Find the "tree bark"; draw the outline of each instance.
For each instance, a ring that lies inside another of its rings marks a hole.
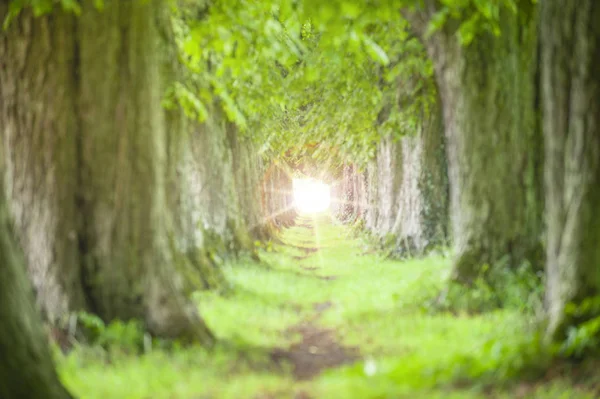
[[[187,239],[180,236],[176,217],[169,211],[170,197],[177,195],[184,179],[176,174],[169,158],[170,147],[183,145],[189,138],[184,132],[171,130],[161,103],[168,81],[164,74],[166,66],[163,56],[173,44],[168,33],[169,17],[166,4],[159,0],[147,2],[106,0],[102,13],[86,1],[80,16],[67,15],[58,9],[48,16],[35,18],[26,9],[2,35],[0,58],[3,64],[0,86],[2,102],[0,121],[2,125],[5,184],[13,217],[27,256],[27,262],[41,304],[52,321],[73,310],[84,309],[96,313],[106,320],[144,318],[150,331],[161,336],[198,338],[206,342],[212,339],[195,307],[186,297],[190,282],[183,277],[193,262],[179,244]]]
[[[192,149],[202,184],[197,194],[201,219],[200,224],[206,238],[204,245],[214,251],[218,251],[220,256],[224,256],[228,253],[236,253],[242,249],[249,249],[250,245],[249,233],[240,208],[240,198],[237,191],[234,166],[236,162],[229,138],[229,130],[236,128],[228,121],[216,105],[208,120],[198,126],[192,134]],[[207,241],[212,237],[212,242]]]
[[[396,212],[397,196],[400,190],[402,176],[401,149],[401,145],[389,135],[382,138],[378,144],[377,153],[377,197],[378,201],[375,206],[377,210],[378,214],[376,230],[377,234],[384,237],[392,233],[392,228],[395,221]]]
[[[283,168],[275,163],[272,163],[265,172],[262,182],[262,198],[264,221],[273,227],[278,229],[284,227],[288,227],[294,224],[296,213],[294,208],[292,178],[289,175]]]
[[[402,164],[397,173],[401,173],[395,207],[395,221],[391,229],[395,242],[394,255],[399,256],[410,256],[421,255],[434,246],[447,243],[448,211],[448,194],[447,171],[444,140],[439,106],[434,105],[427,116],[423,111],[423,119],[414,135],[403,137],[396,145],[400,148],[396,155],[400,157],[397,162]]]
[[[0,336],[0,351],[2,358],[0,365],[0,398],[38,398],[61,399],[71,397],[61,384],[55,371],[40,317],[35,306],[30,284],[27,278],[25,264],[21,250],[11,228],[5,196],[0,191],[0,322],[2,329]]]
[[[24,11],[21,16],[12,22],[8,30],[0,33],[0,127],[2,134],[2,173],[8,206],[33,284],[37,300],[46,318],[56,320],[70,309],[85,307],[85,298],[81,282],[78,232],[81,221],[78,206],[77,126],[79,121],[76,114],[77,88],[74,78],[76,68],[75,19],[60,12],[54,16],[34,19],[30,12]],[[9,6],[3,2],[0,6],[0,19],[4,20]]]
[[[584,0],[576,3],[553,0],[543,0],[541,8],[541,51],[543,118],[543,126],[545,141],[545,155],[546,212],[548,225],[546,270],[547,274],[547,299],[550,322],[549,334],[557,338],[563,338],[568,325],[586,320],[574,320],[564,309],[569,302],[578,305],[585,299],[600,296],[600,74],[600,4],[593,0]],[[598,317],[598,314],[585,314],[584,318]]]
[[[422,244],[418,247],[421,251],[430,247],[449,244],[451,238],[449,234],[450,223],[449,208],[449,189],[447,157],[441,106],[438,99],[431,107],[428,117],[424,115],[419,138],[422,148],[422,152],[417,185],[423,199],[422,207],[419,212],[421,221],[421,230]]]
[[[352,223],[359,219],[364,218],[367,204],[366,198],[367,194],[367,190],[364,172],[360,171],[356,165],[347,163],[341,166],[341,174],[340,179],[335,182],[331,188],[332,210],[336,218],[343,222]]]
[[[232,150],[233,172],[235,176],[236,188],[240,209],[246,225],[253,239],[263,241],[271,238],[272,232],[267,223],[262,219],[261,198],[261,177],[264,171],[263,161],[257,151],[256,146],[249,137],[243,137],[238,130],[236,126],[230,123],[228,126],[228,136],[229,144]]]
[[[379,200],[378,193],[378,175],[377,162],[376,159],[368,162],[366,170],[365,182],[366,188],[366,198],[365,227],[370,231],[375,231],[378,221],[379,214],[377,206]]]
[[[370,207],[378,214],[369,216],[368,228],[381,238],[385,243],[393,246],[392,253],[396,256],[412,256],[422,254],[435,245],[446,243],[447,237],[448,213],[447,172],[443,133],[439,107],[434,107],[424,113],[417,130],[402,137],[384,136],[378,146],[377,161],[374,172],[370,174],[371,185],[376,185],[377,189],[369,195],[371,199]]]
[[[450,185],[450,209],[455,257],[454,278],[467,283],[476,277],[484,264],[494,265],[501,260],[508,260],[510,265],[519,265],[527,259],[537,265],[541,257],[540,237],[542,228],[541,159],[539,148],[542,144],[536,113],[536,24],[535,11],[520,9],[515,13],[503,8],[500,17],[501,33],[498,37],[486,31],[478,32],[470,45],[461,45],[457,33],[458,21],[451,20],[440,30],[425,39],[426,25],[437,10],[438,1],[428,0],[418,12],[406,14],[412,26],[422,37],[434,66],[443,109]]]

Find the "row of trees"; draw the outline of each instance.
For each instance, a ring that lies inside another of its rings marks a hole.
[[[264,215],[273,211],[262,207],[263,163],[254,144],[226,116],[227,109],[213,87],[201,118],[189,116],[185,95],[196,81],[182,58],[179,27],[186,22],[166,1],[55,2],[51,1],[0,1],[0,18],[6,25],[0,36],[0,120],[2,143],[0,150],[2,185],[0,200],[1,245],[0,288],[0,349],[3,359],[0,369],[0,397],[69,397],[55,375],[38,308],[46,322],[61,328],[76,311],[94,313],[104,320],[137,318],[143,320],[150,334],[210,344],[214,339],[188,295],[194,290],[219,287],[223,282],[219,265],[222,258],[254,247],[254,239],[268,239],[273,225]],[[276,193],[268,198],[281,201],[282,196]]]
[[[25,274],[27,270],[45,319],[57,322],[74,310],[87,309],[106,320],[142,318],[153,334],[211,342],[212,337],[187,295],[193,289],[220,284],[219,256],[252,246],[252,238],[267,239],[269,216],[279,225],[289,224],[288,199],[289,178],[280,166],[265,168],[263,161],[288,156],[288,148],[319,141],[311,156],[343,167],[353,198],[369,229],[393,238],[401,252],[420,252],[449,237],[455,249],[455,279],[468,284],[482,267],[508,257],[511,267],[526,261],[546,265],[550,335],[561,338],[569,326],[598,317],[595,304],[572,320],[566,304],[588,303],[600,293],[600,229],[600,27],[600,7],[592,0],[566,4],[558,0],[528,1],[375,1],[365,4],[348,0],[291,2],[203,1],[63,1],[0,1],[0,16],[6,23],[0,38],[0,104],[2,192],[0,196],[1,237],[0,298],[0,348],[7,356],[1,367],[0,396],[67,397],[54,374]],[[258,189],[266,172],[266,196]]]
[[[435,79],[443,120],[443,139],[436,142],[445,146],[449,192],[450,239],[454,249],[454,280],[468,285],[483,273],[483,266],[515,268],[527,261],[541,270],[545,265],[549,338],[563,340],[571,328],[591,328],[598,315],[600,241],[597,236],[600,171],[600,132],[599,128],[600,86],[597,76],[600,51],[600,32],[593,21],[600,19],[600,7],[592,1],[566,5],[558,1],[489,3],[475,2],[439,2],[431,0],[402,10],[402,14],[410,23],[410,28],[420,39],[435,70]],[[434,198],[428,197],[426,191],[415,189],[427,155],[412,142],[427,139],[424,128],[429,120],[424,117],[420,126],[413,131],[417,138],[405,137],[391,145],[385,137],[379,142],[376,160],[369,162],[366,173],[369,201],[363,205],[367,227],[384,238],[390,231],[400,252],[413,249],[424,235],[415,227],[415,214],[423,216],[422,202],[433,201],[442,210],[446,201],[439,177]],[[430,165],[424,168],[431,175],[440,176],[440,166]],[[439,230],[429,230],[424,237],[434,241]],[[444,227],[444,215],[442,211],[434,221]],[[435,107],[426,114],[435,119]]]

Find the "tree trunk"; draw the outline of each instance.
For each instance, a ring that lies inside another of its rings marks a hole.
[[[233,170],[235,177],[238,198],[241,212],[252,238],[259,240],[267,240],[272,236],[272,232],[269,228],[267,223],[262,220],[261,197],[261,185],[260,181],[263,171],[263,163],[257,151],[256,147],[249,138],[241,136],[236,126],[232,124],[228,124],[228,137],[233,156]]]
[[[212,237],[212,242],[206,242],[205,246],[212,247],[223,256],[226,252],[235,253],[242,249],[249,249],[250,241],[246,225],[240,210],[240,203],[236,185],[234,164],[238,161],[234,159],[228,131],[235,128],[221,112],[214,111],[207,121],[198,127],[192,136],[192,146],[202,182],[202,186],[198,193],[200,204],[201,225],[206,237]]]
[[[377,202],[375,206],[378,212],[376,231],[379,236],[384,237],[392,233],[392,228],[396,218],[396,212],[397,196],[400,191],[402,177],[401,148],[401,144],[389,134],[381,139],[378,145],[377,152]]]
[[[417,184],[423,200],[421,209],[419,210],[420,218],[420,231],[421,243],[418,247],[420,251],[433,246],[446,245],[450,242],[449,231],[450,224],[449,215],[449,193],[448,170],[446,151],[446,143],[442,118],[441,107],[437,99],[435,104],[432,104],[428,118],[426,117],[421,125],[420,138],[422,155],[420,161],[420,171]]]
[[[444,140],[439,107],[433,106],[429,116],[424,116],[414,136],[402,137],[396,145],[400,148],[396,153],[399,158],[396,162],[401,165],[396,172],[400,174],[400,184],[396,195],[395,214],[395,221],[391,229],[395,242],[394,255],[399,256],[411,256],[420,255],[436,245],[447,243],[448,206],[447,173]]]
[[[170,246],[175,255],[175,263],[192,290],[201,287],[205,289],[222,287],[225,279],[218,266],[225,252],[231,247],[237,248],[236,242],[237,224],[230,221],[229,217],[237,217],[228,212],[238,204],[230,198],[221,198],[221,201],[211,201],[210,195],[213,189],[216,196],[232,192],[214,175],[213,170],[222,173],[231,173],[230,169],[225,169],[223,165],[217,165],[211,170],[214,161],[220,157],[227,159],[227,148],[223,148],[218,144],[222,132],[215,128],[219,126],[211,122],[201,125],[188,119],[182,109],[176,108],[167,113],[167,124],[170,134],[168,138],[169,158],[167,169],[170,174],[168,181],[168,209],[173,216],[173,226],[174,231],[170,232]],[[224,182],[232,182],[224,178]]]
[[[16,232],[24,252],[29,274],[32,280],[37,300],[46,318],[56,320],[70,309],[85,307],[85,299],[81,283],[78,230],[81,222],[79,210],[77,152],[78,148],[77,131],[78,118],[76,114],[77,88],[74,77],[76,68],[75,19],[59,12],[52,18],[47,17],[34,19],[30,12],[24,10],[23,15],[12,22],[8,30],[0,33],[0,127],[2,135],[2,173],[9,211],[16,226]],[[9,6],[3,2],[0,6],[0,19],[4,20]]]
[[[341,166],[341,178],[333,184],[332,191],[333,213],[340,221],[351,223],[362,217],[364,209],[363,198],[365,194],[364,179],[363,173],[359,171],[355,165],[351,164],[345,164]]]
[[[367,174],[366,170],[359,170],[355,172],[355,181],[356,201],[356,217],[364,220],[366,218],[368,205],[368,189]]]
[[[370,176],[372,185],[377,185],[377,192],[370,194],[371,202],[369,206],[377,212],[376,217],[371,214],[368,228],[380,237],[386,244],[392,245],[392,253],[397,256],[411,256],[423,254],[429,248],[447,241],[448,209],[447,178],[446,159],[444,149],[444,140],[439,107],[433,107],[421,120],[417,130],[411,134],[397,138],[390,136],[383,137],[378,146],[376,170]]]
[[[178,236],[177,221],[168,208],[173,187],[182,188],[169,157],[169,147],[190,139],[182,131],[170,131],[161,102],[166,86],[164,54],[172,44],[169,34],[169,16],[164,2],[157,0],[146,2],[106,1],[102,13],[89,3],[82,4],[82,14],[76,17],[57,10],[51,15],[35,19],[27,10],[2,35],[0,55],[3,64],[0,87],[3,107],[0,116],[3,135],[4,170],[9,201],[40,303],[53,321],[70,310],[87,309],[106,319],[144,318],[151,332],[164,336],[184,336],[210,340],[210,334],[199,317],[194,305],[186,299],[187,280],[181,276],[191,262],[177,245],[186,238]]]
[[[365,180],[366,189],[365,222],[365,227],[370,231],[375,231],[378,221],[379,214],[377,206],[379,201],[378,194],[378,183],[377,179],[378,175],[377,162],[376,160],[370,160],[367,165]]]
[[[296,213],[294,208],[292,180],[287,171],[275,163],[272,163],[265,172],[263,179],[262,199],[264,219],[266,223],[276,228],[287,227],[293,225],[295,219]]]
[[[573,320],[564,308],[569,302],[578,305],[585,299],[600,296],[600,43],[600,4],[594,0],[584,0],[576,3],[553,0],[543,0],[541,15],[541,51],[543,118],[543,127],[546,144],[545,174],[548,233],[547,240],[547,300],[550,318],[549,333],[558,338],[562,338],[570,324],[586,320]],[[584,319],[598,317],[596,313],[583,315]]]
[[[2,358],[0,365],[0,398],[40,398],[59,399],[71,397],[61,384],[56,374],[41,321],[35,306],[30,284],[26,275],[25,263],[19,246],[14,236],[10,225],[8,211],[4,193],[0,192],[0,322],[2,329],[0,336],[0,351]]]
[[[535,97],[536,49],[536,23],[533,10],[519,10],[515,13],[503,8],[500,16],[501,36],[496,36],[486,31],[478,32],[470,45],[462,46],[457,35],[458,21],[450,20],[443,28],[424,40],[428,52],[433,62],[442,104],[447,147],[450,188],[450,208],[455,255],[454,278],[467,283],[477,276],[484,264],[494,265],[501,260],[508,260],[511,265],[518,265],[527,260],[537,263],[541,257],[540,251],[541,219],[543,198],[540,193],[541,138],[537,124]],[[429,0],[418,13],[407,15],[414,29],[423,37],[429,20],[436,11],[437,1]]]

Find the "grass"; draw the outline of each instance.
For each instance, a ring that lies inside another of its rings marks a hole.
[[[598,397],[584,387],[575,387],[565,376],[537,382],[502,384],[509,377],[520,377],[521,365],[537,360],[530,318],[519,309],[498,310],[477,315],[435,312],[427,305],[444,285],[449,272],[450,260],[440,255],[405,261],[389,260],[370,252],[362,239],[352,236],[349,229],[321,218],[317,220],[300,219],[298,225],[283,232],[281,244],[266,246],[261,252],[262,264],[243,259],[225,266],[225,275],[234,288],[228,295],[200,291],[194,295],[204,319],[219,339],[219,344],[210,351],[200,347],[160,349],[141,355],[83,346],[77,347],[67,355],[57,355],[61,378],[74,394],[83,398],[401,398],[569,398],[590,398]],[[311,380],[297,380],[292,373],[292,367],[273,363],[269,354],[276,348],[284,350],[298,344],[304,337],[292,327],[309,324],[316,329],[332,331],[339,345],[358,350],[361,357],[352,364],[327,370]]]

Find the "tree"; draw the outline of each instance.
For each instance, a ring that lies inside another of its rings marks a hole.
[[[283,163],[277,162],[273,162],[267,167],[262,180],[262,211],[268,225],[278,228],[287,227],[293,225],[296,214],[293,206],[292,189],[292,178],[290,173]]]
[[[367,206],[367,182],[365,173],[353,164],[345,164],[341,166],[339,178],[335,181],[331,187],[332,205],[332,214],[340,220],[347,223],[351,223],[364,218]]]
[[[407,132],[403,137],[385,136],[379,141],[376,159],[373,163],[374,175],[368,183],[376,186],[369,205],[375,213],[376,222],[368,225],[369,229],[381,237],[387,245],[392,245],[392,253],[401,256],[419,255],[435,245],[443,244],[447,241],[448,211],[447,174],[443,130],[439,106],[431,103],[427,109],[422,109],[420,119],[412,132]]]
[[[381,238],[385,244],[396,256],[419,255],[432,247],[446,242],[448,222],[448,195],[445,144],[440,105],[433,76],[433,68],[422,44],[412,33],[403,39],[397,37],[396,49],[387,51],[391,58],[390,72],[395,70],[394,80],[379,84],[391,86],[392,90],[384,90],[385,96],[377,120],[380,136],[373,168],[376,175],[371,177],[376,192],[370,205],[375,213],[375,222],[366,225]]]
[[[232,123],[228,123],[228,138],[230,146],[232,150],[233,169],[235,177],[240,208],[251,236],[256,240],[266,240],[271,238],[273,232],[261,217],[264,213],[262,207],[262,196],[263,184],[261,180],[264,172],[263,160],[258,152],[257,145],[248,137],[241,134],[237,126]]]
[[[535,92],[537,27],[535,7],[525,0],[511,10],[506,4],[489,2],[472,2],[442,3],[432,0],[428,0],[419,8],[405,14],[424,42],[435,67],[435,74],[441,98],[446,136],[450,187],[450,208],[453,244],[455,249],[454,278],[468,283],[480,274],[482,264],[493,266],[498,262],[507,260],[509,265],[518,266],[525,261],[540,262],[543,198],[541,192],[541,158],[539,149],[542,143],[537,121]]]
[[[545,167],[547,231],[547,300],[550,320],[549,333],[557,338],[564,338],[569,326],[589,320],[599,315],[598,306],[594,304],[600,294],[600,67],[600,4],[595,1],[564,2],[556,0],[544,0],[541,4],[541,50],[543,126],[546,149]],[[583,308],[576,311],[569,310],[569,304]]]
[[[210,113],[202,123],[192,122],[193,129],[189,141],[193,173],[189,176],[194,177],[189,183],[190,187],[195,187],[190,196],[190,200],[197,202],[195,206],[197,217],[190,226],[191,230],[201,231],[204,237],[203,241],[195,244],[199,247],[206,246],[210,257],[214,255],[224,256],[228,253],[236,253],[242,249],[247,249],[251,247],[250,239],[245,220],[240,204],[241,198],[238,194],[246,187],[237,185],[234,153],[230,139],[231,130],[234,125],[226,119],[221,110],[216,105],[210,108]],[[257,212],[254,217],[260,216],[260,210],[251,207],[250,212]]]
[[[39,398],[62,399],[71,397],[61,384],[55,371],[40,317],[35,305],[30,283],[27,278],[23,255],[11,228],[6,200],[4,194],[0,192],[0,322],[2,329],[0,336],[0,351],[2,358],[0,365],[0,398]]]
[[[201,211],[195,202],[186,202],[186,184],[194,170],[180,169],[185,152],[190,151],[188,130],[167,116],[162,103],[167,88],[172,84],[174,45],[167,4],[159,0],[147,1],[98,1],[104,10],[97,10],[91,2],[83,2],[77,16],[59,9],[40,10],[51,14],[36,17],[30,8],[23,9],[12,21],[0,38],[0,84],[3,167],[8,204],[40,304],[48,319],[55,321],[71,310],[84,309],[94,312],[106,320],[136,318],[145,320],[150,331],[161,336],[197,338],[207,343],[212,337],[187,296],[193,278],[202,279],[219,272],[205,259],[194,254],[204,237],[190,239],[180,220],[193,220],[194,214]],[[4,19],[9,11],[7,3],[0,4],[0,18]]]

